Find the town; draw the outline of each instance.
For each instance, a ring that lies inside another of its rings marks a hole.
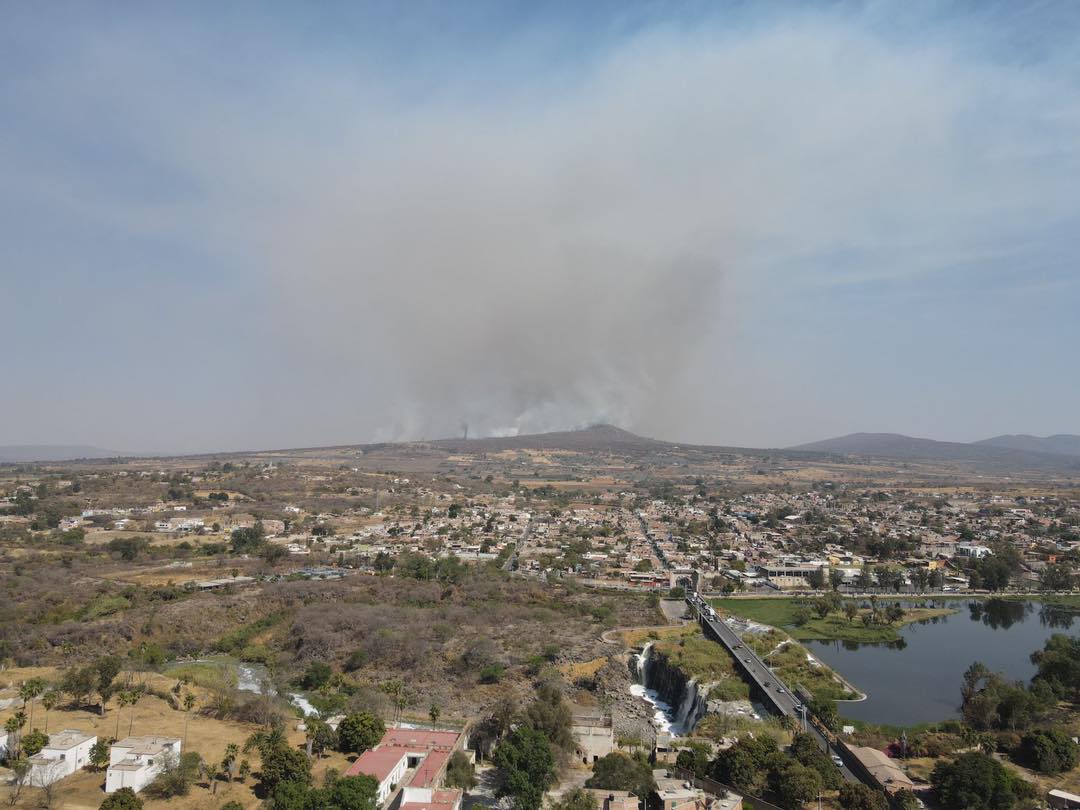
[[[1033,475],[1020,485],[1006,475],[841,457],[723,453],[644,440],[610,428],[595,428],[539,448],[529,442],[472,440],[222,456],[10,465],[0,468],[0,561],[7,597],[0,634],[0,716],[5,722],[4,760],[13,806],[145,807],[346,807],[457,810],[512,800],[517,808],[727,810],[743,807],[911,807],[939,802],[951,762],[973,746],[1006,751],[1031,801],[1070,802],[1079,784],[1074,740],[1064,736],[1062,761],[1043,774],[1021,750],[1047,723],[1077,729],[1069,674],[1052,696],[1033,691],[1024,721],[976,717],[975,697],[1006,687],[993,672],[939,687],[959,707],[902,736],[885,720],[848,720],[848,712],[875,710],[876,690],[832,661],[824,642],[902,644],[909,627],[959,621],[957,608],[996,615],[1038,604],[1043,621],[1070,628],[1080,556],[1080,497],[1068,475]],[[754,761],[756,776],[738,771],[736,757]]]

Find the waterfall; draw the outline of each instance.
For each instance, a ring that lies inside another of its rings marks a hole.
[[[635,658],[635,671],[634,673],[637,677],[640,684],[648,686],[648,668],[651,657],[650,652],[654,643],[650,641],[644,645],[642,649]]]
[[[653,725],[660,731],[679,736],[689,734],[707,712],[707,688],[698,686],[694,679],[687,679],[682,671],[670,665],[665,656],[653,654],[653,645],[650,641],[632,660],[632,668],[639,683],[631,685],[631,693],[644,699],[655,708]]]

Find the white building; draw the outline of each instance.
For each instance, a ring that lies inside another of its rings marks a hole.
[[[972,543],[968,543],[962,542],[957,545],[956,552],[956,556],[979,559],[993,554],[992,550],[988,547]]]
[[[28,776],[28,784],[35,787],[43,787],[72,774],[77,770],[89,764],[91,750],[97,740],[96,736],[73,730],[66,730],[50,735],[48,744],[37,754],[29,759],[30,769]]]
[[[112,793],[127,786],[137,793],[158,776],[168,762],[178,760],[181,752],[181,740],[177,738],[154,736],[136,736],[126,738],[113,744],[110,750],[110,763],[106,776],[106,793]]]

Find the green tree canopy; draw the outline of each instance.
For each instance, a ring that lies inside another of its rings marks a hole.
[[[337,730],[338,744],[338,749],[344,753],[354,753],[359,754],[370,749],[379,743],[385,733],[385,725],[381,719],[367,711],[363,711],[346,716],[339,725]]]
[[[109,795],[105,798],[99,807],[99,810],[141,810],[143,806],[143,802],[132,789],[128,787],[124,787]]]
[[[649,762],[642,756],[632,757],[620,752],[613,752],[596,760],[593,766],[593,775],[584,783],[587,788],[628,791],[643,799],[656,787]]]
[[[512,732],[497,745],[492,758],[500,773],[500,780],[497,792],[500,798],[507,797],[512,798],[514,810],[540,810],[546,788],[550,785],[555,773],[555,762],[549,741],[543,733],[526,726],[521,726]]]

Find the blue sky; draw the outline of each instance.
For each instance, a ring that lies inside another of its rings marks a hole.
[[[541,430],[610,421],[662,438],[773,447],[864,429],[970,441],[1003,432],[1080,432],[1080,316],[1080,5],[1068,2],[934,3],[431,3],[398,4],[10,4],[0,27],[0,308],[8,337],[0,444],[85,443],[126,451],[197,451],[442,436],[470,423],[473,434]]]

